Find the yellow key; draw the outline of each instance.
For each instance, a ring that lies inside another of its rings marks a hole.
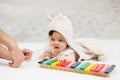
[[[96,64],[91,63],[86,69],[85,67],[85,71],[89,72],[91,68],[92,67]]]
[[[56,64],[57,64],[61,61],[57,61],[53,63],[52,62],[51,66],[56,66]]]

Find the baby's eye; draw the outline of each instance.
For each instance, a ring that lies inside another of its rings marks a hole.
[[[61,42],[63,42],[63,40],[58,40]]]
[[[51,38],[52,41],[55,41],[55,39]]]

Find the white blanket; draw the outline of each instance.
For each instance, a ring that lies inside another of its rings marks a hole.
[[[103,43],[105,43],[105,47],[107,47],[107,54],[108,56],[106,60],[102,61],[89,61],[92,62],[96,62],[96,63],[98,62],[108,64],[115,64],[116,66],[114,70],[110,75],[111,76],[107,78],[103,77],[95,76],[93,75],[81,74],[70,72],[55,70],[40,68],[38,63],[39,59],[38,61],[39,56],[42,52],[43,49],[46,44],[44,43],[19,43],[20,47],[23,48],[28,48],[35,51],[34,52],[32,59],[29,61],[24,62],[21,66],[20,68],[12,68],[8,66],[8,63],[9,61],[2,59],[0,59],[0,80],[67,80],[65,79],[70,80],[88,80],[86,79],[93,80],[118,80],[120,79],[119,74],[120,76],[120,56],[119,58],[120,54],[120,40],[103,40]]]

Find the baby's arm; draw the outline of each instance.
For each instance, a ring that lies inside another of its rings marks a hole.
[[[52,54],[51,51],[44,51],[42,55],[40,55],[40,60],[47,59],[48,59],[52,58]]]

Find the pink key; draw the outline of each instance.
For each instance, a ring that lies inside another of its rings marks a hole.
[[[70,68],[72,65],[76,63],[77,62],[73,62],[69,63],[66,67],[65,65],[66,68]]]
[[[106,72],[104,71],[107,70],[110,66],[111,65],[107,64],[98,72],[102,73]]]

